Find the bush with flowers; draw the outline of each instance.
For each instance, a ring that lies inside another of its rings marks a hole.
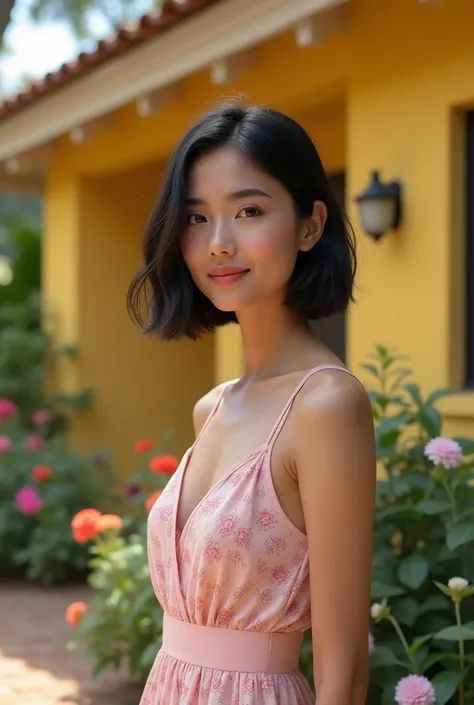
[[[94,662],[93,673],[97,675],[108,667],[118,668],[125,663],[133,677],[144,678],[148,673],[161,642],[162,626],[162,610],[154,594],[149,575],[146,545],[146,521],[148,513],[178,465],[178,459],[174,456],[162,453],[151,439],[142,439],[135,444],[135,451],[144,461],[144,468],[129,478],[123,490],[131,503],[131,513],[122,519],[114,515],[102,515],[93,508],[80,512],[73,518],[71,529],[76,541],[89,541],[91,556],[89,582],[95,593],[90,605],[79,602],[72,603],[67,610],[66,621],[77,628],[76,637],[69,648],[79,649]]]
[[[17,404],[8,399],[0,399],[0,561],[3,576],[24,576],[28,579],[46,584],[58,583],[85,577],[87,571],[88,555],[87,547],[74,541],[69,529],[71,519],[79,509],[92,505],[100,505],[110,494],[111,479],[107,457],[102,453],[91,458],[81,457],[71,450],[64,439],[58,435],[50,437],[48,425],[54,421],[50,409],[36,409],[31,416],[30,423],[34,431],[30,432],[24,427]]]
[[[474,701],[474,600],[470,599],[474,592],[474,461],[474,440],[442,437],[442,417],[435,403],[452,391],[441,388],[424,397],[418,385],[411,382],[411,372],[400,365],[403,358],[380,346],[364,366],[376,382],[371,394],[375,422],[378,458],[384,472],[377,484],[372,586],[372,619],[370,705],[387,705],[395,702],[399,705],[465,705]]]

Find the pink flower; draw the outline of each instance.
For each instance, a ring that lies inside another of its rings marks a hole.
[[[459,467],[463,463],[463,458],[461,446],[455,441],[451,439],[442,437],[437,437],[428,442],[425,447],[424,454],[436,465],[440,465],[447,469]]]
[[[25,442],[26,448],[29,450],[41,450],[44,445],[44,441],[42,437],[37,435],[33,435],[28,437]]]
[[[12,443],[11,439],[7,436],[2,435],[4,436],[0,436],[0,453],[4,453],[8,452],[11,448],[12,447]]]
[[[232,533],[236,527],[237,523],[237,519],[236,515],[233,514],[229,515],[220,517],[217,523],[217,531],[222,535],[226,536]]]
[[[252,536],[252,529],[247,529],[243,527],[239,527],[235,533],[235,542],[239,547],[244,548],[248,550],[250,549],[251,540]]]
[[[0,399],[0,422],[6,421],[15,416],[18,412],[18,408],[15,403],[7,399]]]
[[[261,510],[258,515],[258,528],[266,531],[275,527],[276,523],[275,517],[272,513],[267,510]]]
[[[261,684],[261,687],[264,695],[269,695],[273,694],[274,688],[272,680],[268,679],[264,679]]]
[[[286,581],[289,575],[289,571],[283,567],[283,564],[272,569],[271,574],[271,582],[274,583],[281,584]]]
[[[22,514],[27,515],[35,515],[43,508],[43,502],[35,487],[29,486],[25,486],[18,491],[15,496],[17,506]]]
[[[206,559],[209,563],[213,563],[221,558],[221,552],[219,544],[211,541],[208,541],[206,546],[204,550],[204,555]]]
[[[430,681],[426,677],[417,675],[410,675],[401,679],[398,683],[395,690],[395,701],[400,705],[434,705],[436,699],[436,695],[434,687]]]
[[[32,423],[36,426],[41,426],[46,425],[51,422],[53,418],[53,414],[50,410],[44,409],[37,409],[32,415]]]

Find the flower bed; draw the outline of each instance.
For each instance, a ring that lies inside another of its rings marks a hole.
[[[75,542],[69,528],[71,519],[80,508],[100,504],[109,495],[110,479],[105,454],[91,459],[74,454],[62,437],[49,437],[49,426],[54,423],[54,416],[49,409],[35,410],[30,421],[37,430],[32,434],[27,431],[20,420],[16,404],[3,398],[0,402],[0,561],[3,576],[21,576],[45,584],[59,583],[85,577],[89,560],[88,547]]]

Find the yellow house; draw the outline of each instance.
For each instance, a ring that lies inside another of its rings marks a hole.
[[[74,420],[71,437],[83,447],[109,445],[117,456],[122,474],[131,469],[133,441],[148,435],[158,439],[164,427],[176,430],[175,452],[181,452],[192,438],[191,409],[196,399],[216,382],[239,375],[242,363],[238,329],[230,326],[199,342],[166,343],[143,338],[129,321],[125,307],[126,288],[140,261],[141,236],[170,150],[195,116],[224,96],[239,94],[289,113],[305,126],[317,144],[328,172],[344,187],[347,207],[359,234],[358,301],[346,318],[324,323],[322,331],[354,370],[377,341],[410,355],[416,376],[424,389],[455,385],[461,392],[443,403],[448,432],[474,434],[474,105],[474,2],[463,0],[165,0],[162,11],[144,17],[136,26],[127,28],[0,106],[0,187],[43,189],[45,201],[44,290],[56,343],[77,345],[77,356],[61,358],[54,367],[53,385],[59,393],[94,388],[97,401]],[[396,180],[402,184],[402,223],[376,243],[364,233],[354,197],[365,188],[374,169],[387,181]]]

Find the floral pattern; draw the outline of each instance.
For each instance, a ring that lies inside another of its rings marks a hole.
[[[155,592],[165,612],[177,619],[199,625],[224,629],[270,632],[303,632],[311,626],[307,539],[290,521],[276,499],[270,468],[270,457],[273,444],[288,414],[295,395],[310,376],[322,368],[311,371],[302,381],[285,408],[267,443],[246,457],[212,488],[194,510],[180,533],[176,526],[177,508],[184,476],[192,453],[192,447],[185,455],[179,467],[150,512],[148,522],[148,542],[150,573]],[[314,695],[299,670],[289,673],[246,673],[198,666],[172,657],[162,649],[157,656],[146,685],[140,705],[314,705]],[[207,422],[219,406],[219,401]]]

